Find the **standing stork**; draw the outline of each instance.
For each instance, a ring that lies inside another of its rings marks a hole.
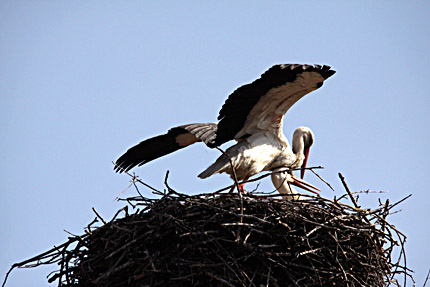
[[[241,86],[230,95],[220,110],[217,123],[200,123],[183,125],[171,128],[166,134],[157,136],[143,141],[131,148],[118,159],[115,164],[115,172],[127,171],[136,166],[140,166],[153,160],[200,141],[204,142],[209,148],[214,148],[234,139],[237,143],[229,148],[211,165],[197,176],[201,178],[206,178],[218,173],[227,173],[234,179],[244,182],[252,176],[263,171],[272,171],[272,182],[280,193],[294,193],[290,184],[312,191],[314,187],[302,180],[305,171],[309,150],[314,141],[314,135],[308,127],[300,127],[294,131],[291,148],[282,130],[284,116],[291,106],[308,93],[321,87],[324,81],[335,73],[329,66],[289,64],[284,64],[273,66],[252,83]],[[301,167],[301,179],[291,173],[285,174],[281,169],[293,169]]]

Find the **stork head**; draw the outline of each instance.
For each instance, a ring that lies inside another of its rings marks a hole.
[[[295,130],[295,131],[293,135],[293,143],[292,148],[295,155],[299,158],[303,160],[301,164],[301,178],[303,179],[307,162],[308,157],[310,148],[312,145],[314,141],[314,135],[312,131],[307,127],[300,127]]]

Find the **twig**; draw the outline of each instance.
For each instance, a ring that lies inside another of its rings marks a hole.
[[[161,192],[151,186],[147,184],[141,180],[136,176],[131,174],[123,168],[121,167],[119,167],[122,171],[128,175],[133,178],[133,182],[136,181],[142,184],[148,188],[154,191],[155,192]],[[112,162],[114,165],[115,167],[115,164],[116,163]]]
[[[424,282],[423,287],[425,287],[429,278],[430,274],[430,268],[427,274],[426,278]]]
[[[397,205],[404,201],[412,196],[412,194],[409,194],[409,195],[405,197],[399,201],[390,206],[389,210],[390,210]]]
[[[93,206],[92,209],[93,211],[99,219],[105,224],[107,224],[107,223],[96,210]]]
[[[228,154],[220,148],[218,147],[215,148],[220,151],[223,155],[227,157],[229,161],[231,167],[234,183],[239,193],[241,193],[241,190],[240,190],[238,181],[235,170],[232,160]]]
[[[238,180],[236,174],[231,157],[219,147],[216,147],[221,153],[229,159],[230,164],[234,181],[236,187],[238,191],[239,196],[241,201],[241,207],[240,209],[242,217],[243,215],[243,199],[242,195],[243,191],[239,186]],[[241,216],[241,223],[243,219]],[[239,228],[240,230],[240,227]]]
[[[335,191],[332,186],[317,173],[312,169],[314,168],[310,168],[311,171],[322,181],[327,184],[332,191]]]
[[[271,172],[269,172],[254,178],[249,178],[246,180],[244,180],[240,183],[244,184],[253,182],[258,181],[272,175],[273,174],[288,172],[296,171],[301,170],[301,168],[289,169],[287,168],[282,170]],[[220,189],[213,192],[215,194],[217,194],[230,189],[236,185],[234,184]],[[304,168],[307,170],[318,169],[322,169],[325,167],[321,166],[314,166],[316,167],[312,167]]]
[[[361,190],[363,191],[358,191],[352,192],[352,194],[361,193],[369,194],[370,193],[387,193],[390,191],[384,190],[379,191],[373,190]]]
[[[356,208],[360,208],[360,207],[356,201],[354,197],[348,187],[342,174],[340,173],[338,173],[339,177],[340,178],[343,185],[344,185],[345,189],[348,194],[350,198],[352,203],[353,203]]]

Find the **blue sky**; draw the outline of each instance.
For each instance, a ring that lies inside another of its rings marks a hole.
[[[352,190],[389,190],[388,194],[361,196],[361,205],[375,207],[379,198],[396,201],[412,193],[412,197],[399,207],[403,211],[392,216],[390,221],[408,236],[406,247],[409,268],[414,269],[417,283],[422,285],[430,265],[430,251],[428,247],[430,204],[428,181],[430,87],[429,69],[430,1],[219,1],[200,3],[184,1],[1,1],[0,6],[0,162],[1,166],[0,181],[2,201],[0,228],[0,273],[2,277],[13,263],[27,259],[67,240],[68,235],[63,229],[78,235],[94,217],[91,206],[109,220],[123,204],[113,200],[128,185],[129,177],[113,173],[112,162],[127,149],[145,138],[166,132],[169,128],[179,124],[214,121],[223,102],[234,89],[257,78],[273,64],[284,63],[328,64],[337,71],[319,90],[306,96],[289,111],[284,122],[285,135],[290,139],[296,126],[307,125],[314,131],[316,139],[310,154],[309,165],[326,167],[318,173],[335,186],[335,194],[310,173],[305,179],[322,188],[322,196],[331,198],[344,192],[336,173],[342,172]],[[170,170],[169,184],[178,191],[186,193],[212,192],[231,183],[227,175],[218,175],[202,181],[196,177],[220,154],[199,144],[134,170],[146,182],[162,190],[166,170]],[[49,286],[45,277],[55,266],[15,271],[10,276],[8,286]],[[262,180],[260,189],[271,190],[270,179]],[[135,195],[131,190],[124,195]]]

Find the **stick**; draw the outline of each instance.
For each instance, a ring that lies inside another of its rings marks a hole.
[[[107,223],[96,210],[93,206],[92,209],[93,211],[99,219],[105,224],[107,224]]]
[[[161,192],[151,186],[145,183],[136,176],[131,174],[127,171],[124,170],[126,169],[121,168],[121,170],[134,179],[133,180],[137,181],[145,186],[150,189],[156,192],[160,193]],[[113,162],[112,163],[115,165]]]
[[[331,190],[334,191],[335,191],[331,185],[318,174],[311,168],[310,170],[321,180],[328,185]]]
[[[357,203],[354,197],[348,187],[342,174],[340,173],[338,173],[339,176],[341,180],[344,187],[345,187],[346,191],[348,194],[352,202],[356,208],[360,208],[360,207]]]

